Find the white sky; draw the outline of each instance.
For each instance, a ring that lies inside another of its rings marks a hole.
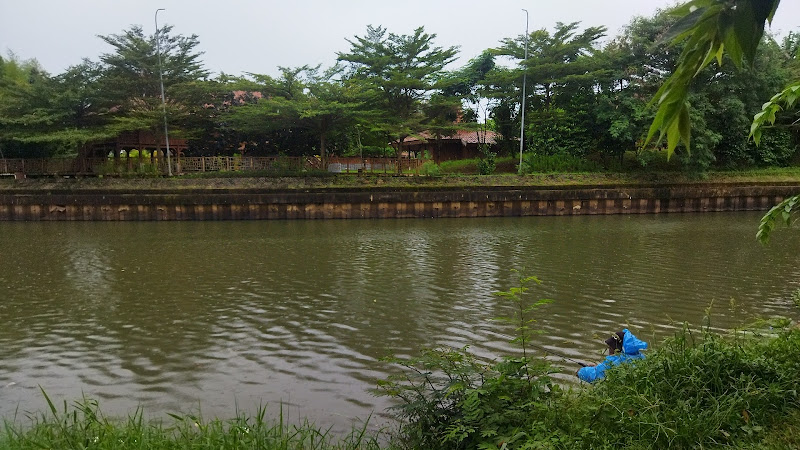
[[[530,30],[553,27],[556,22],[580,21],[582,26],[606,25],[610,36],[614,36],[636,15],[650,15],[658,9],[675,4],[673,0],[415,0],[231,0],[214,2],[206,0],[0,0],[0,51],[4,55],[10,50],[23,59],[36,58],[50,74],[57,74],[86,57],[94,60],[111,49],[97,35],[119,34],[133,24],[141,25],[148,35],[155,31],[154,15],[157,8],[167,9],[158,13],[159,25],[172,24],[176,33],[198,35],[206,69],[216,74],[223,72],[238,75],[248,72],[276,75],[278,66],[322,65],[326,67],[334,64],[337,51],[345,52],[350,48],[345,39],[364,34],[367,25],[380,25],[397,34],[410,34],[417,26],[424,26],[427,32],[437,34],[436,44],[443,47],[456,45],[461,47],[459,66],[485,49],[496,46],[501,39],[523,34],[525,29],[525,8],[530,12]],[[800,30],[800,0],[783,0],[771,30],[780,34]]]

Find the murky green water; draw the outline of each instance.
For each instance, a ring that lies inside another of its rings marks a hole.
[[[800,287],[800,230],[783,231],[765,249],[754,241],[758,212],[682,215],[423,220],[157,223],[0,223],[0,416],[45,409],[39,385],[55,399],[97,398],[109,413],[124,414],[141,405],[150,414],[201,409],[205,416],[231,417],[235,410],[284,401],[290,416],[308,416],[321,424],[343,425],[354,417],[382,411],[388,402],[368,392],[388,369],[379,359],[391,352],[407,356],[423,345],[470,346],[487,357],[508,351],[509,327],[490,320],[509,311],[491,293],[512,286],[515,268],[540,277],[545,282],[538,296],[555,300],[541,310],[539,345],[583,360],[599,360],[606,334],[627,325],[644,339],[658,342],[683,321],[700,324],[706,308],[714,301],[712,325],[721,328],[733,327],[757,316],[798,315],[789,294]]]

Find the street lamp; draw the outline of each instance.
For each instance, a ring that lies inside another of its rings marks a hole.
[[[524,141],[525,112],[526,90],[526,80],[527,70],[525,66],[525,63],[527,59],[529,34],[528,31],[529,17],[527,9],[522,9],[526,14],[525,50],[524,55],[523,66],[524,70],[523,75],[523,83],[521,107],[521,124],[519,166],[518,172],[522,175],[522,164]]]
[[[164,125],[168,171],[168,176],[172,176],[170,151],[167,121],[165,97],[163,79],[163,75],[161,63],[160,48],[160,39],[157,18],[158,12],[166,9],[160,8],[155,11],[155,20],[157,51],[159,69],[160,85],[162,102],[162,106]]]

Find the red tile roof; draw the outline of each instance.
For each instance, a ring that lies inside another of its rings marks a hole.
[[[496,144],[498,133],[490,130],[464,130],[462,129],[451,135],[445,136],[441,136],[440,139],[445,140],[460,140],[463,145],[479,143],[483,143],[484,139],[487,144]],[[420,138],[414,137],[408,137],[402,142],[412,144],[414,143],[435,140],[436,138],[434,135],[428,132],[420,132]]]

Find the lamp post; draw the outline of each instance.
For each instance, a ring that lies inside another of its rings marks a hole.
[[[172,177],[171,161],[167,120],[165,97],[163,79],[163,75],[161,63],[160,48],[160,39],[157,18],[158,12],[166,9],[160,8],[155,11],[155,19],[156,37],[160,84],[162,103],[166,148],[168,171],[168,176]]]
[[[526,80],[527,70],[525,67],[525,62],[527,59],[529,32],[528,34],[529,15],[527,9],[522,9],[526,14],[526,25],[524,55],[523,66],[524,70],[523,75],[522,102],[521,100],[521,126],[519,158],[519,166],[518,170],[519,174],[522,174],[522,164],[524,141],[525,112],[526,92]]]

